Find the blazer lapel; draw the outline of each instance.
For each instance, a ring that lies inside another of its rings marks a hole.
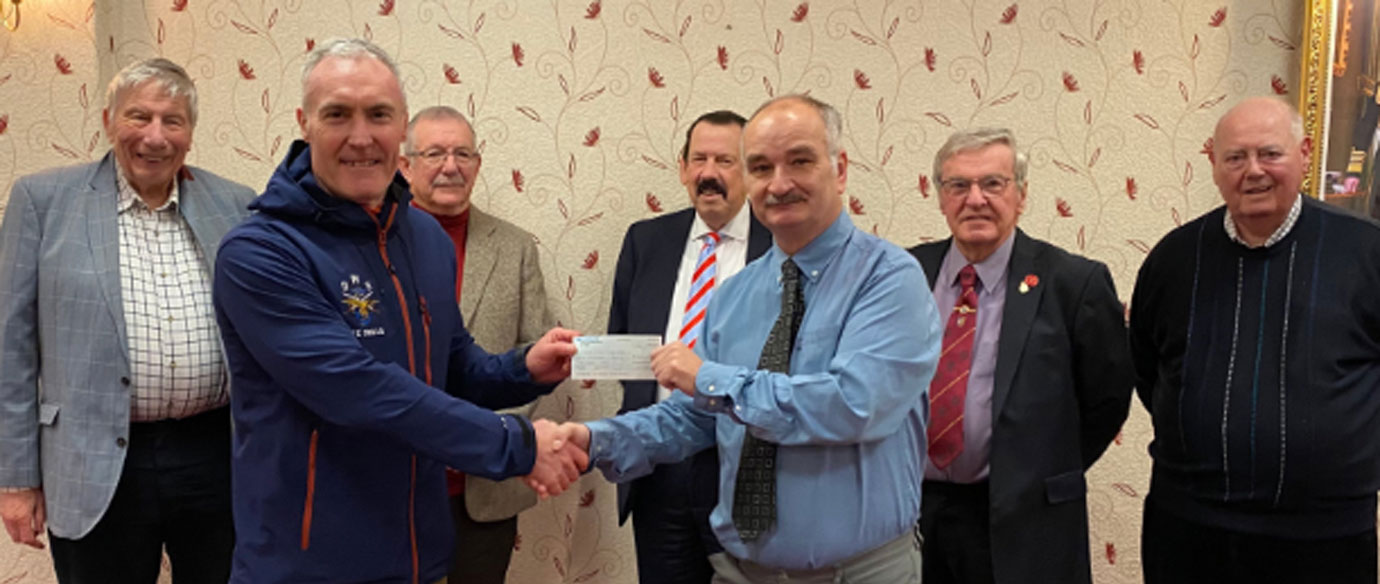
[[[490,244],[487,240],[495,234],[496,225],[486,214],[471,206],[466,238],[462,291],[460,295],[460,309],[464,322],[471,323],[489,282],[497,261],[498,246]]]
[[[935,288],[937,276],[944,258],[952,242],[952,237],[942,241],[929,244],[922,244],[910,249],[921,265],[924,272],[931,291]],[[940,307],[941,318],[947,319],[948,317],[945,307]]]
[[[998,419],[1011,389],[1013,378],[1039,307],[1040,300],[1045,286],[1026,284],[1023,291],[1022,286],[1028,275],[1042,276],[1030,239],[1019,229],[1013,234],[1015,238],[1007,273],[1007,287],[997,352],[997,361],[994,374],[993,401],[993,421]]]
[[[748,250],[745,263],[750,263],[764,254],[772,246],[772,238],[771,234],[748,209],[750,222],[749,231]]]
[[[128,359],[127,333],[123,310],[120,275],[117,206],[118,197],[113,155],[108,154],[97,166],[83,196],[87,226],[88,243],[93,256],[93,265],[98,275],[101,291],[116,326],[116,331],[122,353]]]
[[[203,254],[208,274],[213,276],[216,256],[221,237],[233,227],[236,216],[232,213],[223,212],[222,201],[217,201],[210,191],[204,186],[204,181],[196,181],[189,167],[184,167],[178,176],[179,199],[178,211],[189,226]]]

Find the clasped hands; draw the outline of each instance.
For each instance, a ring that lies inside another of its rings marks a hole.
[[[542,419],[532,422],[537,444],[537,453],[532,472],[523,479],[542,499],[559,495],[575,482],[588,466],[589,430],[582,424],[570,422],[559,425],[549,420]]]
[[[560,494],[576,481],[589,464],[590,431],[584,424],[573,422],[558,424],[544,419],[533,422],[537,443],[537,458],[532,471],[524,480],[543,499]],[[678,341],[658,347],[651,355],[653,372],[659,384],[685,393],[691,396],[695,395],[695,379],[702,360],[690,349]],[[569,342],[569,331],[554,329],[543,339],[554,346]],[[570,354],[563,350],[551,351],[559,356],[550,362],[564,361],[563,366],[568,375]],[[529,352],[529,368],[531,359]]]

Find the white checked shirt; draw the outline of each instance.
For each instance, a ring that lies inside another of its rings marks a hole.
[[[1231,240],[1248,248],[1266,248],[1274,245],[1287,236],[1297,222],[1301,212],[1303,194],[1299,194],[1296,198],[1284,221],[1267,240],[1258,246],[1249,245],[1240,235],[1236,225],[1229,212],[1224,213],[1224,229]]]
[[[158,209],[150,209],[120,171],[117,175],[118,194],[117,215],[122,303],[125,317],[131,369],[131,420],[137,422],[184,418],[222,406],[228,402],[227,377],[213,312],[210,277],[202,250],[178,208],[179,190],[175,180],[168,201]]]

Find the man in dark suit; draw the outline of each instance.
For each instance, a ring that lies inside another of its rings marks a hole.
[[[1027,236],[1015,226],[1027,199],[1026,160],[1008,129],[976,129],[953,134],[936,155],[934,175],[941,186],[940,204],[953,237],[910,249],[925,269],[941,311],[952,306],[939,368],[930,387],[931,415],[921,517],[925,584],[1042,582],[1091,583],[1084,472],[1098,459],[1119,430],[1127,414],[1133,385],[1123,312],[1107,267]]]
[[[688,191],[692,208],[632,224],[626,233],[618,261],[608,327],[609,334],[664,334],[664,341],[693,343],[698,325],[695,313],[707,303],[714,287],[765,252],[771,246],[771,236],[746,207],[740,148],[742,128],[747,120],[732,111],[721,110],[702,115],[690,125],[681,155],[680,178]],[[641,583],[708,583],[713,574],[707,556],[723,551],[709,528],[708,517],[717,501],[719,463],[712,447],[681,463],[658,467],[655,472],[634,482],[619,485],[620,524],[635,514],[634,530]],[[625,381],[622,413],[653,405],[670,395],[653,381]],[[696,274],[707,262],[713,266],[712,276],[696,280]],[[697,297],[689,293],[696,284],[708,284],[706,293]]]

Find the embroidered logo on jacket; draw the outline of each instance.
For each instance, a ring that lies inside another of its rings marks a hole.
[[[375,298],[372,283],[368,281],[362,281],[358,275],[351,274],[348,280],[342,280],[340,284],[342,292],[342,302],[346,308],[346,312],[353,320],[355,336],[360,337],[370,337],[384,335],[384,330],[382,326],[370,327],[376,313],[376,309],[379,301]]]

